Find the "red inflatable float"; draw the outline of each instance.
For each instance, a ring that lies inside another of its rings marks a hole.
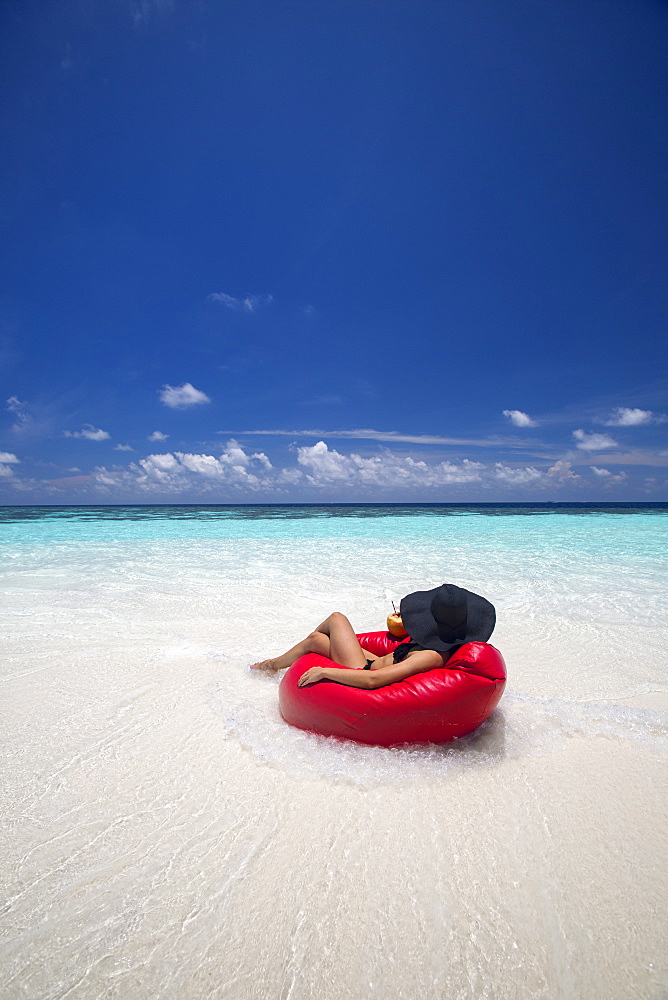
[[[405,743],[443,743],[465,735],[480,725],[494,710],[504,690],[506,678],[505,663],[499,651],[487,643],[475,641],[460,646],[447,662],[447,666],[415,674],[397,682],[376,689],[366,690],[326,680],[300,688],[297,683],[302,674],[311,666],[341,666],[313,652],[301,657],[289,667],[280,684],[279,703],[282,716],[289,724],[306,731],[349,739],[365,744],[389,746]],[[403,641],[384,631],[358,634],[361,646],[378,656],[391,652]]]

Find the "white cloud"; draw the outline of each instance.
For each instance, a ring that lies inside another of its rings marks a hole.
[[[578,480],[582,477],[572,471],[572,467],[571,463],[565,460],[559,460],[547,470],[547,476],[553,482],[558,482],[562,484],[568,482]]]
[[[6,409],[14,415],[15,421],[11,427],[12,432],[23,437],[31,436],[36,437],[51,437],[53,432],[53,424],[55,416],[55,408],[42,405],[36,407],[25,401],[20,400],[17,396],[13,395],[6,400]]]
[[[533,483],[543,478],[543,473],[534,467],[514,468],[507,466],[502,463],[495,463],[495,478],[504,483],[515,486]]]
[[[262,452],[257,453],[253,453],[251,457],[254,460],[258,461],[265,469],[269,470],[273,468],[272,464],[266,454]]]
[[[668,451],[657,451],[636,449],[628,452],[606,452],[605,457],[606,465],[668,467]],[[591,460],[591,455],[575,451],[569,453],[568,457],[576,464],[587,465]]]
[[[575,486],[584,480],[573,471],[573,464],[585,464],[583,452],[574,452],[563,459],[537,466],[515,466],[501,461],[484,463],[466,459],[456,460],[423,458],[382,447],[369,453],[343,453],[322,440],[307,446],[293,445],[294,465],[276,469],[264,452],[251,452],[231,437],[216,454],[178,452],[154,453],[123,466],[97,467],[92,474],[75,479],[46,480],[41,483],[12,476],[10,462],[0,463],[0,474],[6,487],[39,489],[55,495],[74,488],[83,495],[117,496],[121,499],[146,495],[171,497],[208,496],[212,501],[250,497],[275,496],[293,497],[298,489],[302,499],[324,490],[333,498],[370,498],[386,492],[395,497],[405,494],[442,499],[464,495],[468,498],[484,495],[486,490],[526,491],[530,495],[542,490],[559,490]],[[607,489],[625,481],[625,473],[615,476],[592,465],[593,474],[600,477],[601,486]]]
[[[114,448],[114,450],[129,452],[133,452],[135,450],[131,446],[118,443]]]
[[[231,467],[246,467],[251,460],[242,447],[236,440],[230,439],[227,443],[224,451],[219,458],[222,463]]]
[[[545,487],[551,487],[560,486],[580,480],[580,476],[573,472],[571,462],[564,460],[558,460],[544,472],[532,466],[520,468],[511,467],[499,462],[495,463],[495,479],[510,486],[522,486],[529,485]]]
[[[273,296],[269,295],[249,295],[239,298],[235,297],[223,292],[217,292],[209,294],[208,299],[211,301],[217,302],[230,309],[250,313],[254,313],[259,306],[270,304],[273,300]]]
[[[164,454],[152,454],[139,461],[138,465],[145,474],[137,479],[137,484],[144,489],[147,482],[164,486],[173,486],[175,476],[179,478],[182,470],[176,458],[170,453]],[[134,464],[129,469],[138,469]],[[102,470],[105,474],[108,470]]]
[[[178,463],[174,456],[169,452],[164,454],[151,454],[145,459],[140,460],[139,464],[148,472],[154,470],[160,473],[168,471],[172,471],[178,467]]]
[[[163,441],[168,439],[169,435],[157,430],[150,434],[146,439],[153,442]]]
[[[582,429],[573,430],[573,436],[577,443],[576,448],[587,451],[598,451],[610,448],[617,447],[617,442],[608,435],[597,433],[588,434]]]
[[[597,476],[603,478],[611,476],[611,472],[605,468],[594,466],[590,466],[591,471]]]
[[[652,411],[638,408],[616,407],[605,424],[609,426],[620,426],[625,427],[642,425],[651,423],[656,421],[656,418]]]
[[[300,482],[305,477],[301,470],[292,467],[290,468],[284,468],[279,472],[278,477],[279,482],[291,485],[294,485]]]
[[[532,419],[529,415],[522,411],[518,410],[504,410],[502,414],[511,421],[513,425],[521,428],[534,427],[538,426],[537,422]]]
[[[485,472],[484,464],[465,459],[457,462],[445,461],[429,463],[385,450],[368,458],[358,454],[343,455],[322,441],[312,446],[297,449],[298,468],[275,469],[264,452],[249,453],[236,441],[230,438],[219,457],[207,454],[178,452],[150,455],[125,469],[96,469],[96,482],[108,492],[110,485],[109,478],[119,488],[156,492],[182,493],[192,489],[201,492],[232,490],[281,491],[299,484],[314,488],[341,486],[357,487],[362,490],[377,488],[426,488],[460,484],[482,483]]]
[[[224,475],[224,468],[214,456],[202,454],[193,454],[176,452],[175,456],[184,468],[192,472],[197,473],[207,478],[222,478]]]
[[[249,469],[252,459],[244,453],[238,459],[232,451],[225,453],[218,459],[211,455],[175,453],[185,469],[198,474],[206,478],[218,479],[237,483],[243,483],[254,488],[261,485],[261,480],[254,472]]]
[[[73,432],[67,431],[64,432],[64,436],[75,438],[82,438],[94,441],[102,441],[110,438],[111,436],[107,431],[97,428],[90,424],[85,424],[82,430]]]
[[[0,452],[0,463],[9,464],[18,464],[20,461],[14,453],[4,452]]]
[[[485,468],[483,464],[478,462],[467,459],[463,459],[459,464],[445,461],[438,463],[435,467],[435,485],[462,483],[478,482],[482,480],[481,471]],[[413,463],[412,459],[406,459],[406,463],[418,465],[422,463]]]
[[[165,384],[159,394],[161,400],[166,406],[177,409],[184,409],[196,405],[210,403],[210,398],[203,392],[196,389],[191,383],[187,382],[180,386],[173,386]]]
[[[459,464],[445,461],[432,464],[415,460],[409,456],[401,456],[389,451],[367,458],[355,453],[343,455],[334,449],[330,450],[323,440],[314,445],[297,448],[298,463],[308,470],[307,479],[311,485],[322,486],[340,483],[388,487],[436,486],[450,484],[477,482],[481,480],[480,470],[484,468],[482,464],[465,459]]]
[[[180,452],[149,455],[123,472],[138,473],[135,484],[145,490],[159,488],[175,491],[186,490],[193,486],[208,489],[207,483],[215,483],[236,488],[245,486],[253,490],[274,487],[273,467],[264,453],[247,454],[234,440],[229,440],[219,458],[212,455]],[[108,469],[98,470],[105,475],[109,474]]]
[[[310,470],[312,478],[329,482],[350,479],[353,471],[353,465],[350,458],[341,454],[335,450],[330,451],[327,445],[323,440],[312,446],[304,446],[299,448],[297,452],[299,464],[304,466]]]
[[[277,492],[300,485],[315,489],[352,490],[363,494],[375,490],[428,490],[454,486],[494,484],[511,488],[534,487],[562,487],[581,478],[573,472],[570,461],[560,460],[543,470],[533,466],[512,467],[500,462],[488,465],[468,459],[427,461],[385,449],[367,456],[354,452],[345,455],[322,440],[310,446],[295,447],[297,466],[276,470],[264,452],[250,453],[234,439],[229,439],[219,455],[178,452],[150,455],[124,469],[97,469],[97,482],[107,490],[110,476],[117,486],[151,492],[185,493],[190,490],[223,493],[229,489],[256,492],[268,491]]]
[[[273,436],[292,437],[331,438],[361,440],[372,440],[389,444],[394,443],[398,444],[407,443],[426,445],[442,445],[472,447],[492,447],[497,448],[504,445],[514,447],[518,444],[516,438],[465,439],[423,434],[406,434],[394,431],[381,431],[361,428],[350,430],[301,429],[295,430],[272,429],[256,430],[218,430],[215,434],[226,435]]]
[[[16,417],[16,421],[12,427],[13,432],[20,432],[27,429],[32,419],[28,411],[28,403],[20,401],[16,396],[11,396],[6,401],[6,409],[10,412],[14,413]]]

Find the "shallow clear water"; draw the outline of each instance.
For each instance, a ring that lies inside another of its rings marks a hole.
[[[4,860],[0,995],[10,997],[351,998],[653,998],[665,993],[666,721],[667,506],[341,507],[4,508],[0,512]],[[285,726],[277,711],[277,680],[250,673],[248,663],[286,648],[331,610],[344,610],[359,630],[382,627],[392,599],[448,581],[481,593],[496,604],[498,624],[492,640],[507,660],[510,681],[498,712],[475,734],[448,747],[383,750],[311,736]]]

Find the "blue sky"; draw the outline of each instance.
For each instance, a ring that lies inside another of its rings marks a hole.
[[[661,2],[534,0],[303,0],[6,0],[1,9],[3,287],[0,302],[0,503],[51,503],[341,501],[666,500],[668,475],[668,413],[666,355],[666,6]]]

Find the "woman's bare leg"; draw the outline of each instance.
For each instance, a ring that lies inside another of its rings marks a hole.
[[[327,636],[319,632],[315,631],[280,656],[251,664],[251,669],[264,670],[268,672],[274,672],[290,666],[296,659],[309,652],[316,652],[329,657],[330,644]]]
[[[273,672],[286,668],[307,652],[315,652],[327,657],[344,666],[360,668],[364,667],[366,659],[349,621],[343,614],[335,612],[317,627],[315,631],[280,656],[253,664],[250,668]]]
[[[331,615],[318,627],[318,632],[322,631],[329,636],[330,647],[329,658],[344,666],[361,669],[366,665],[366,657],[350,623],[345,615],[336,612]]]

